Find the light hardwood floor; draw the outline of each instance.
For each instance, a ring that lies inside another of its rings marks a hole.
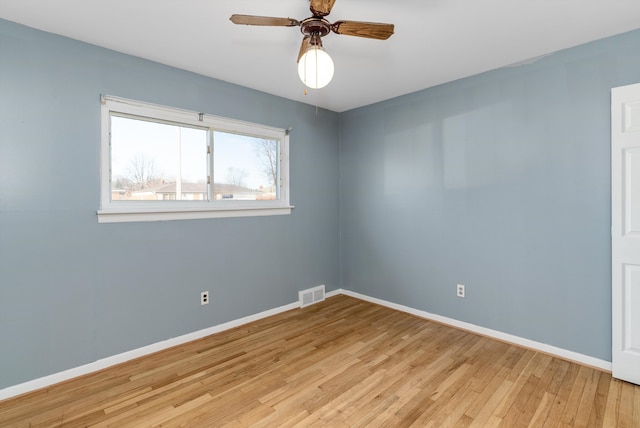
[[[426,320],[346,296],[338,296],[307,308],[290,311],[231,330],[0,403],[0,427],[171,426],[207,427],[240,426],[422,427],[468,426],[539,427],[640,427],[640,387],[612,379],[610,374]]]

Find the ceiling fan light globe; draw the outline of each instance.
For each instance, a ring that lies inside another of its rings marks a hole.
[[[334,64],[332,59],[321,46],[311,45],[299,60],[298,67],[298,73],[301,80],[306,86],[313,89],[317,89],[325,87],[332,79],[334,72]]]

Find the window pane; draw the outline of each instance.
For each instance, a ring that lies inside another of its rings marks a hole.
[[[125,117],[111,116],[111,200],[208,200],[207,175],[207,130],[198,129]]]
[[[275,200],[280,198],[277,184],[279,180],[278,161],[278,141],[215,131],[214,136],[214,173],[213,196],[215,200]]]

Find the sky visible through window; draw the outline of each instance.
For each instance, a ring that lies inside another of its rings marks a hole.
[[[131,186],[145,187],[154,184],[175,182],[179,172],[184,183],[205,183],[207,179],[208,162],[207,149],[207,130],[116,116],[111,115],[111,175],[113,188]],[[273,167],[277,149],[277,141],[268,140],[218,131],[214,131],[214,183],[231,184],[252,189],[266,189],[272,187],[276,181],[277,173]]]

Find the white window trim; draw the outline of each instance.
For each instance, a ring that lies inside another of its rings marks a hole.
[[[177,220],[280,215],[289,215],[292,209],[289,199],[289,130],[219,117],[201,113],[178,109],[110,96],[101,96],[101,157],[100,164],[101,190],[100,207],[97,212],[99,223]],[[145,117],[219,131],[264,137],[280,141],[280,198],[276,201],[200,201],[196,202],[182,201],[111,201],[111,182],[110,118],[112,112],[121,114]]]

